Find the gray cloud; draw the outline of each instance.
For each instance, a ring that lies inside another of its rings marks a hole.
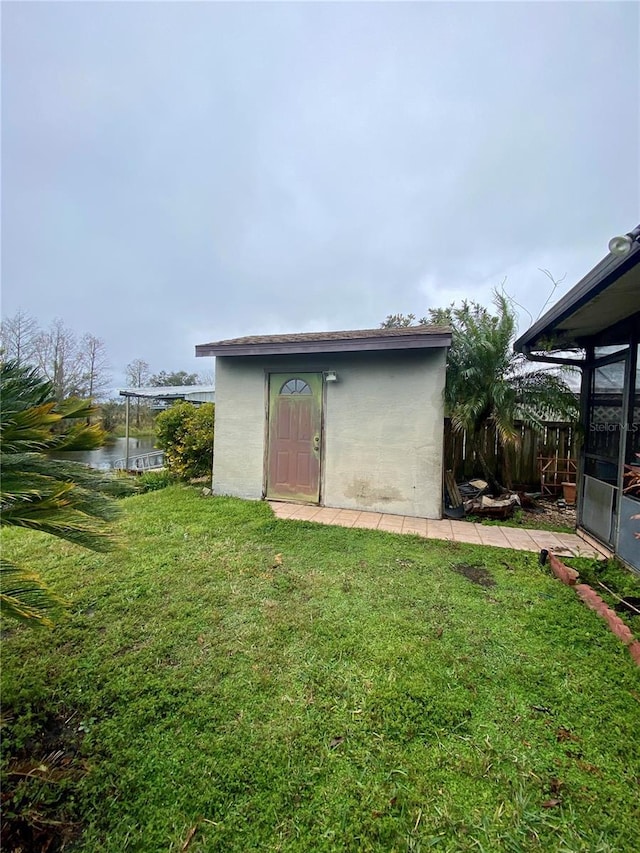
[[[573,283],[605,253],[607,238],[634,225],[638,217],[639,8],[623,3],[279,4],[6,4],[3,13],[3,312],[10,315],[19,305],[45,324],[58,315],[79,332],[90,331],[105,338],[115,367],[142,356],[156,369],[206,370],[208,364],[193,357],[194,344],[239,334],[377,325],[388,312],[425,310],[465,296],[488,302],[491,289],[507,275],[507,288],[534,317],[549,294],[540,266]]]

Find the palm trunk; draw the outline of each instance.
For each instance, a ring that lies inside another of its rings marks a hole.
[[[481,466],[484,478],[487,482],[492,495],[496,496],[500,494],[504,491],[504,487],[498,480],[495,474],[491,469],[488,464],[486,457],[482,448],[481,434],[476,432],[471,436],[472,446],[475,454]]]

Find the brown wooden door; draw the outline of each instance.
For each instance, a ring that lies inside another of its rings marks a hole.
[[[267,497],[275,499],[295,500],[318,503],[320,487],[322,374],[290,373],[291,374],[270,374]]]

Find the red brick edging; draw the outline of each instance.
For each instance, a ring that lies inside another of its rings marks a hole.
[[[569,586],[573,586],[577,594],[586,606],[593,610],[606,621],[610,629],[627,647],[635,663],[640,667],[640,641],[636,640],[630,629],[623,621],[588,584],[576,583],[579,578],[579,573],[565,564],[549,550],[548,555],[550,567],[553,573],[560,581]],[[541,557],[543,564],[546,556],[543,550]]]

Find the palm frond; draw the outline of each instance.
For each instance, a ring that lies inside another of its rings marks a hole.
[[[23,621],[50,627],[54,624],[53,617],[59,614],[63,607],[64,602],[44,584],[38,576],[27,571],[4,559],[0,559],[0,612],[4,618],[8,616]]]
[[[86,490],[109,497],[135,494],[139,489],[136,480],[119,476],[114,472],[92,469],[83,464],[66,460],[58,460],[41,453],[5,454],[0,453],[0,464],[4,476],[2,487],[3,494],[14,485],[19,491],[21,483],[28,483],[30,477],[45,478],[37,482],[44,486],[44,479],[64,483],[71,483]],[[109,500],[109,505],[112,509],[115,505]]]
[[[23,411],[10,411],[6,408],[3,393],[3,403],[0,424],[0,438],[3,452],[23,452],[47,450],[55,440],[51,433],[52,427],[60,421],[60,416],[54,413],[55,402],[45,403]]]
[[[124,492],[123,484],[113,477],[76,463],[51,459],[45,451],[65,449],[91,449],[103,444],[104,434],[100,428],[86,423],[93,410],[91,402],[75,399],[60,403],[54,400],[52,386],[31,369],[9,362],[0,365],[0,387],[3,405],[0,415],[0,463],[3,475],[0,485],[1,524],[45,533],[95,551],[108,551],[117,544],[108,524],[117,514],[118,507],[110,495]],[[47,614],[59,601],[39,578],[6,561],[3,565],[2,613],[44,624],[51,621]]]

